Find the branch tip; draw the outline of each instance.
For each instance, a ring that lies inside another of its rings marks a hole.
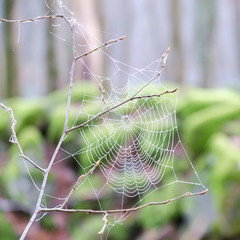
[[[207,189],[203,191],[199,194],[202,195],[203,195],[207,193],[208,191],[208,189]]]
[[[176,89],[172,90],[172,93],[176,92],[178,89],[179,88],[174,88]]]
[[[119,40],[123,40],[128,36],[124,36],[120,38],[119,39]]]

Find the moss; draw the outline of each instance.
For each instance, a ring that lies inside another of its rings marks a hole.
[[[203,109],[219,103],[221,104],[227,102],[231,102],[234,98],[239,99],[239,95],[238,93],[231,90],[223,89],[202,89],[196,88],[194,89],[190,89],[182,98],[182,94],[181,96],[181,100],[179,101],[177,109],[178,109],[178,113],[184,118],[186,118],[190,115]]]
[[[183,130],[184,134],[183,136],[186,143],[193,152],[197,154],[204,150],[206,146],[206,142],[211,135],[221,130],[222,127],[225,122],[238,118],[240,115],[240,104],[239,106],[240,99],[232,99],[232,102],[225,102],[221,104],[213,105],[210,106],[190,115],[184,123]]]
[[[63,132],[66,114],[66,104],[61,104],[57,106],[49,113],[48,119],[49,123],[48,130],[48,139],[53,142],[57,142],[60,138]],[[79,107],[77,106],[72,106],[69,113],[68,124],[69,128],[72,126],[76,126],[81,124],[82,123],[83,123],[89,119],[89,114],[93,115],[97,114],[100,110],[100,109],[99,105],[90,104],[86,104],[81,110],[82,111],[79,115]],[[76,136],[76,134],[70,133],[66,139],[65,143],[71,142]]]
[[[98,233],[98,231],[100,231],[103,225],[102,219],[102,215],[98,216],[96,216],[92,215],[87,218],[79,224],[78,224],[71,228],[71,233],[70,240],[78,240],[79,238],[82,240],[92,240],[97,239]]]
[[[42,180],[42,173],[25,160],[22,159],[19,155],[19,148],[15,145],[11,145],[9,152],[9,158],[6,163],[4,173],[3,171],[2,177],[4,180],[4,188],[6,192],[10,199],[14,199],[27,208],[33,204],[36,199],[38,192],[35,187],[30,180],[29,173],[36,184],[40,183]],[[43,149],[43,139],[39,130],[32,126],[24,127],[19,134],[18,138],[21,145],[23,149],[25,155],[41,166],[43,165],[44,154]],[[28,172],[26,169],[27,166]]]
[[[33,126],[27,126],[29,127],[25,127],[18,136],[18,139],[21,144],[21,146],[23,149],[23,151],[28,150],[34,148],[35,150],[40,147],[43,143],[43,138],[41,133],[38,128],[37,128]]]
[[[18,132],[26,126],[29,125],[40,126],[44,123],[46,119],[45,112],[45,104],[46,104],[45,100],[41,99],[30,99],[16,98],[12,98],[14,99],[9,99],[6,103],[7,106],[12,108],[13,110],[16,121],[17,121],[16,130]]]
[[[74,87],[72,91],[72,101],[75,102],[80,102],[84,99],[85,100],[87,100],[92,97],[96,98],[101,96],[101,92],[98,87],[98,83],[90,81],[85,81],[84,83],[80,81],[80,82],[74,84]]]
[[[224,208],[225,204],[224,203],[227,198],[228,198],[229,194],[227,190],[229,189],[231,183],[236,182],[240,182],[240,177],[238,167],[240,163],[240,159],[239,158],[240,154],[240,150],[231,143],[227,136],[221,133],[217,133],[211,137],[208,143],[208,150],[217,157],[211,173],[211,178],[210,182],[215,193],[217,197],[216,201],[217,201],[219,206]]]
[[[167,223],[175,218],[180,214],[181,210],[181,202],[179,201],[175,201],[166,205],[156,206],[147,207],[143,209],[138,212],[138,220],[145,230],[146,229],[157,227],[158,228]],[[174,196],[176,197],[177,195],[177,191],[176,187],[172,186],[173,187],[166,187],[161,189],[161,190],[153,192],[150,196],[144,199],[141,203],[141,205],[148,204],[146,203],[153,202],[160,202],[160,201],[169,199]]]
[[[97,98],[95,97],[99,97],[101,92],[100,91],[98,88],[98,84],[95,82],[87,81],[83,82],[81,81],[79,82],[75,82],[73,87],[72,90],[72,99],[71,97],[72,102],[80,102],[84,99],[86,100],[92,97]],[[52,106],[53,105],[54,106],[58,104],[62,104],[67,102],[68,94],[68,87],[65,87],[65,88],[55,91],[50,94],[49,94],[48,98]]]

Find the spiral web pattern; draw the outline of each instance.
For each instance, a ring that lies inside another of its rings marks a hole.
[[[175,112],[171,102],[167,103],[169,99],[165,98],[156,98],[154,99],[134,100],[134,101],[108,113],[99,119],[98,123],[93,123],[89,124],[80,130],[80,134],[86,146],[77,153],[87,159],[90,165],[96,164],[97,160],[101,160],[100,168],[106,180],[106,184],[110,186],[115,191],[128,197],[134,197],[142,195],[151,187],[157,188],[164,174],[166,168],[172,168],[172,159],[174,152],[174,137],[176,129]],[[122,101],[122,99],[116,100],[114,102]],[[129,83],[129,87],[134,87]]]
[[[104,206],[103,196],[109,194],[110,198],[115,202],[113,208],[122,209],[131,208],[137,206],[145,199],[155,192],[174,183],[181,183],[204,187],[188,157],[185,153],[178,135],[176,116],[176,93],[171,93],[156,97],[136,99],[128,102],[108,112],[96,119],[90,122],[82,128],[78,129],[80,146],[79,150],[70,154],[78,163],[80,167],[86,174],[99,160],[100,163],[98,167],[79,188],[85,184],[91,187],[94,195],[99,205],[98,209],[105,210],[110,208]],[[80,112],[73,127],[77,125],[80,116],[87,114],[89,120],[97,114],[104,111],[123,102],[131,97],[158,73],[162,65],[162,59],[161,57],[148,66],[142,69],[137,69],[115,60],[111,61],[117,71],[109,78],[98,76],[92,73],[92,77],[102,86],[106,86],[104,93],[99,90],[99,96],[94,96],[84,95]],[[191,168],[196,177],[193,181],[185,180],[175,171],[176,165],[175,156],[175,152],[177,148],[182,148],[185,160],[185,165]],[[150,94],[159,94],[166,91],[159,78],[156,81],[145,88],[139,95],[144,96]],[[90,106],[98,106],[99,112],[92,114],[88,113],[87,108]],[[127,81],[123,82],[121,86],[115,84],[119,80],[118,76],[123,76],[123,72],[127,77]],[[116,222],[123,220],[129,215],[125,213],[120,216]],[[100,176],[100,181],[96,184],[93,175]],[[160,199],[167,199],[159,192]],[[167,181],[164,181],[164,175],[167,175]],[[131,73],[126,74],[126,68]],[[85,64],[83,60],[81,64]]]
[[[82,174],[87,174],[90,170],[95,168],[78,187],[80,201],[85,199],[81,193],[81,188],[90,188],[92,193],[89,198],[97,202],[96,209],[100,210],[119,209],[128,209],[147,203],[152,194],[158,192],[157,197],[154,201],[166,200],[172,197],[177,197],[179,193],[168,196],[160,193],[162,188],[176,184],[182,184],[205,189],[183,147],[178,133],[176,117],[176,93],[171,93],[156,97],[147,97],[130,101],[104,114],[78,129],[77,139],[79,146],[75,152],[63,147],[62,150],[67,156],[61,159],[57,163],[70,158],[76,161]],[[85,89],[83,99],[74,108],[78,107],[78,114],[72,127],[76,126],[104,111],[122,103],[136,94],[141,88],[161,71],[163,61],[162,57],[143,68],[135,68],[112,57],[109,48],[102,48],[97,51],[109,66],[108,77],[100,75],[89,67],[88,57],[79,59],[77,67],[83,69],[84,82],[80,82]],[[91,49],[95,48],[88,39],[93,38],[99,45],[103,44],[84,26],[76,22],[73,34],[76,56],[81,55],[86,48]],[[160,94],[166,90],[159,77],[135,96],[142,96]],[[181,163],[187,168],[191,168],[194,179],[184,179],[178,170],[179,161],[176,160],[175,153],[180,150],[183,154]],[[98,89],[98,95],[89,94],[89,78]],[[121,222],[130,214],[122,213],[112,223]],[[106,204],[106,198],[112,203]],[[118,46],[111,46],[111,49]]]
[[[179,196],[178,194],[166,196],[160,192],[162,188],[176,184],[183,184],[197,188],[206,189],[202,183],[183,147],[178,133],[176,117],[176,93],[165,94],[160,97],[147,97],[130,101],[104,114],[90,122],[83,127],[76,130],[77,134],[77,150],[73,151],[70,147],[62,146],[61,151],[66,155],[56,161],[54,165],[73,159],[78,165],[80,174],[87,174],[90,170],[95,168],[78,186],[79,196],[76,192],[78,201],[84,201],[84,194],[81,194],[81,188],[90,188],[92,193],[86,198],[96,201],[95,209],[99,210],[120,209],[130,209],[140,205],[144,201],[148,203],[148,199],[152,194],[157,192],[157,198],[153,201],[160,201]],[[98,72],[94,72],[90,66],[87,57],[79,59],[75,69],[81,68],[83,79],[80,83],[85,90],[83,98],[79,103],[73,104],[72,109],[78,113],[73,124],[70,128],[78,125],[92,118],[98,114],[117,105],[122,103],[136,94],[141,88],[161,71],[162,63],[162,57],[143,68],[135,68],[112,57],[108,48],[102,48],[97,51],[101,56],[104,62],[111,66],[107,73],[109,77],[101,76]],[[74,17],[74,13],[61,1],[57,1],[62,14],[74,25],[72,32],[74,55],[79,56],[88,50],[104,44],[88,30],[87,26],[79,24]],[[161,80],[158,78],[136,96],[160,94],[167,90],[163,85]],[[182,164],[185,168],[191,168],[193,179],[184,179],[177,169],[180,161],[176,160],[175,154],[180,148]],[[108,228],[119,222],[123,221],[129,214],[123,212],[113,220],[113,225],[109,224]],[[89,78],[98,89],[98,94],[94,95],[89,94]],[[57,29],[55,35],[61,41],[65,42],[64,36]],[[52,27],[59,28],[66,24],[63,19]],[[53,6],[55,2],[53,0],[53,5],[49,6],[49,13],[55,13]],[[106,199],[112,203],[106,204]],[[60,200],[65,198],[56,197]],[[95,44],[89,40],[93,39]],[[111,36],[115,38],[120,36]],[[113,48],[118,46],[110,46]],[[48,197],[54,196],[44,195]]]

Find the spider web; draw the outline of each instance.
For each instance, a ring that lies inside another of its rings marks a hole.
[[[184,149],[179,136],[176,118],[176,93],[156,97],[136,99],[128,102],[100,116],[72,133],[75,146],[65,144],[61,149],[64,156],[54,163],[59,164],[63,161],[74,160],[79,167],[78,174],[86,174],[94,167],[94,171],[85,178],[72,198],[75,203],[88,200],[94,201],[95,210],[124,209],[130,209],[154,201],[158,202],[177,197],[190,189],[196,192],[206,190]],[[160,72],[162,65],[162,56],[144,68],[135,68],[112,57],[108,48],[102,48],[97,51],[108,67],[108,77],[102,76],[91,68],[88,57],[79,59],[75,69],[81,69],[82,73],[80,84],[85,91],[82,101],[73,104],[71,109],[78,112],[74,122],[70,127],[74,127],[92,118],[98,114],[131,98],[140,89]],[[76,20],[73,13],[60,1],[61,11],[74,23],[73,33],[74,56],[79,56],[88,50],[102,44],[88,29],[87,26],[79,24]],[[167,90],[159,77],[136,96],[141,96],[161,93]],[[129,213],[123,212],[114,217],[112,224],[107,225],[109,229],[115,224],[125,220]],[[89,87],[98,88],[97,94],[93,95],[89,94]],[[174,186],[174,191],[160,192],[164,188],[170,188]],[[182,173],[187,170],[190,177]],[[94,44],[88,39],[94,39]],[[118,46],[110,46],[113,48]]]
[[[176,117],[176,92],[156,97],[147,97],[130,101],[110,111],[91,121],[83,127],[71,132],[69,136],[73,135],[72,142],[61,146],[61,157],[55,162],[54,166],[67,161],[74,161],[78,167],[77,171],[79,175],[88,173],[91,169],[96,168],[79,185],[71,200],[77,204],[91,199],[91,207],[97,210],[124,209],[131,209],[147,203],[165,201],[172,198],[176,198],[187,191],[198,192],[206,190],[183,147],[179,136]],[[108,48],[101,48],[97,52],[108,67],[107,77],[94,70],[89,63],[89,56],[79,59],[74,70],[81,73],[81,79],[80,84],[85,92],[81,101],[72,103],[71,111],[76,112],[75,120],[69,128],[76,126],[90,119],[104,111],[122,103],[136,94],[141,88],[161,71],[162,63],[162,57],[142,68],[135,68],[114,58]],[[79,24],[70,8],[61,1],[53,1],[47,4],[48,10],[46,14],[63,14],[68,21],[73,24],[72,32],[73,53],[75,57],[104,43],[91,33],[87,26]],[[168,89],[162,84],[161,78],[157,79],[146,87],[137,96],[160,94]],[[126,219],[130,213],[123,212],[115,216],[108,228]],[[67,37],[63,35],[61,31],[57,31],[49,33],[65,44]],[[59,28],[67,25],[63,18],[52,24],[52,28]],[[52,196],[45,194],[46,200],[49,196],[64,201],[65,196]],[[98,88],[97,93],[93,95],[89,93],[89,88]],[[162,191],[166,188],[174,190]],[[47,206],[47,202],[42,204]],[[115,45],[110,48],[118,47]]]

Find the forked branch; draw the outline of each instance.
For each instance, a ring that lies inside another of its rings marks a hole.
[[[11,129],[12,133],[11,137],[9,141],[12,143],[17,145],[20,153],[19,156],[26,160],[36,168],[44,173],[45,173],[45,169],[42,168],[29,158],[23,153],[23,150],[19,142],[16,134],[15,127],[17,122],[14,117],[13,110],[11,108],[7,107],[3,104],[1,102],[0,106],[4,109],[9,113],[12,124],[11,125]]]
[[[118,42],[119,41],[123,40],[127,37],[125,36],[121,37],[117,39],[114,39],[110,40],[95,48],[94,49],[87,52],[75,58],[75,62],[76,61],[82,58],[87,56],[92,53],[95,52],[104,47],[106,47],[113,44]]]
[[[97,162],[86,174],[82,175],[79,177],[74,185],[68,195],[63,203],[60,208],[63,208],[66,204],[67,203],[71,196],[74,192],[75,191],[76,191],[81,182],[87,177],[94,172],[94,171],[99,165],[101,160],[98,160]]]

